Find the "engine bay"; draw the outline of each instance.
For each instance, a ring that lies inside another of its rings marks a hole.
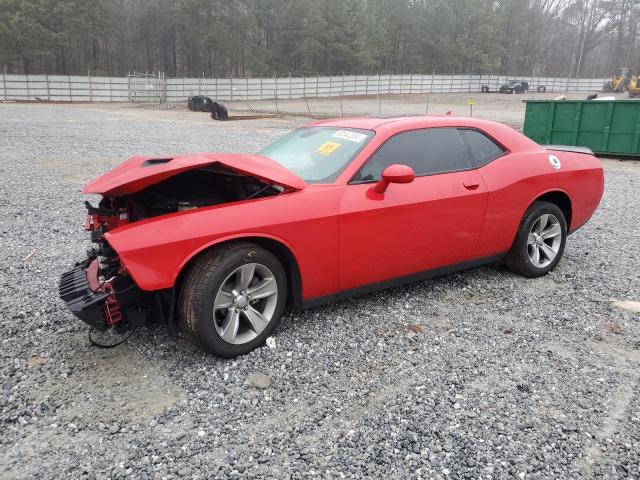
[[[131,221],[137,221],[143,219],[174,212],[267,196],[277,195],[283,191],[280,187],[266,184],[254,178],[215,166],[202,169],[188,171],[177,175],[130,196],[125,200],[131,209]]]
[[[122,223],[129,223],[166,214],[209,206],[275,195],[283,191],[282,187],[268,184],[259,180],[221,167],[211,166],[178,174],[133,194],[114,198],[106,197],[101,200],[97,208],[87,204],[90,215],[94,213],[102,217],[112,217],[112,222],[97,222],[112,228]]]
[[[96,207],[85,201],[89,215],[85,228],[92,231],[100,228],[103,232],[125,224],[172,213],[204,207],[282,194],[283,188],[278,185],[271,185],[254,178],[221,167],[211,166],[178,174],[133,194],[119,197],[104,197]]]

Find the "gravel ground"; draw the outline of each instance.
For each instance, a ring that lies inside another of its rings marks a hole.
[[[564,259],[548,277],[532,280],[512,275],[502,266],[485,267],[286,316],[275,336],[275,348],[265,347],[239,359],[225,361],[199,353],[182,338],[171,338],[162,326],[139,331],[128,342],[110,351],[89,347],[86,328],[68,312],[57,296],[58,275],[83,254],[89,242],[83,230],[82,183],[133,154],[212,150],[253,151],[303,120],[288,118],[220,123],[190,112],[158,111],[111,106],[0,105],[0,244],[0,342],[0,478],[8,478],[538,478],[640,478],[640,316],[611,303],[615,300],[640,300],[640,212],[637,189],[640,184],[640,166],[631,162],[606,161],[606,192],[598,212],[588,224],[569,239]],[[267,374],[272,385],[261,390],[246,382]]]

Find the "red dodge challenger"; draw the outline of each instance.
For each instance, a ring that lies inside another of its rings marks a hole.
[[[97,207],[86,202],[88,213],[86,225],[94,244],[86,258],[61,277],[60,295],[74,314],[94,328],[122,331],[155,319],[177,324],[202,350],[228,358],[246,353],[266,342],[287,307],[304,308],[477,265],[504,260],[511,270],[531,278],[545,275],[559,263],[568,235],[584,224],[596,210],[603,192],[603,173],[600,163],[587,148],[552,146],[542,147],[511,128],[495,122],[449,116],[418,116],[414,117],[340,119],[314,122],[294,131],[255,154],[197,154],[166,157],[134,157],[84,187],[83,193],[103,195]]]

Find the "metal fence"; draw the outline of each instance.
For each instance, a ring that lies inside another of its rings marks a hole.
[[[130,83],[128,77],[107,77],[44,75],[19,75],[3,74],[0,80],[0,100],[45,100],[49,101],[90,102],[104,101],[109,102],[125,102],[130,100]]]
[[[164,101],[166,96],[166,83],[164,75],[162,72],[155,74],[142,74],[134,72],[126,77],[129,85],[128,92],[129,96],[128,101],[133,103],[142,102],[148,102],[159,103]]]
[[[515,77],[503,75],[426,75],[418,74],[396,75],[354,75],[311,77],[226,78],[167,78],[160,73],[152,75],[131,74],[126,77],[108,77],[57,75],[24,75],[2,74],[0,81],[0,100],[8,101],[12,100],[90,102],[180,102],[192,95],[205,95],[217,100],[258,100],[371,95],[480,92],[482,86],[488,86],[491,91],[497,91],[500,86],[513,79],[526,80],[533,91],[542,85],[548,92],[596,92],[601,90],[606,79],[578,79],[547,77]]]

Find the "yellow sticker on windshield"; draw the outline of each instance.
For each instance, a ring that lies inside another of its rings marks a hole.
[[[332,154],[333,153],[343,145],[335,142],[327,141],[324,143],[319,147],[315,150],[315,153],[327,156]]]

